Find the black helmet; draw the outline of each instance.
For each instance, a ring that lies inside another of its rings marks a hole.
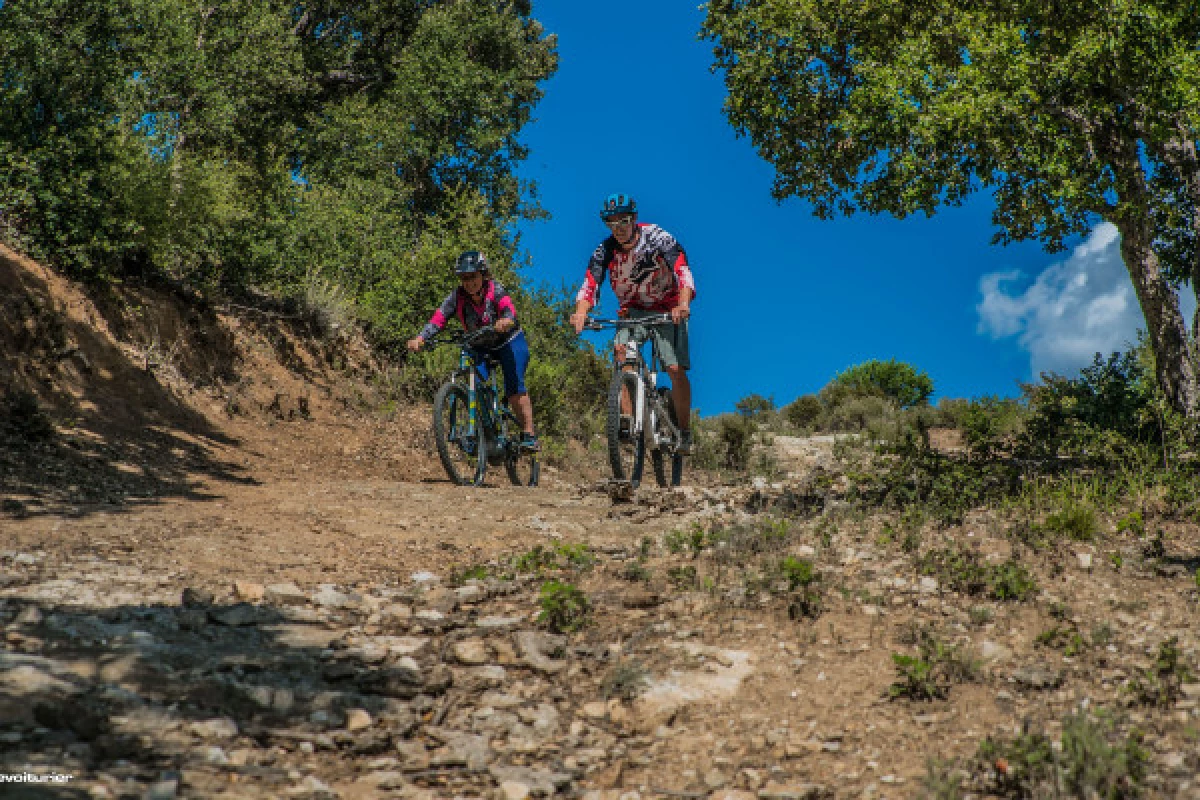
[[[489,269],[487,258],[482,252],[474,250],[463,252],[456,261],[455,274],[461,276],[473,274],[479,272],[486,273]]]
[[[611,216],[628,213],[633,214],[637,212],[636,202],[631,196],[625,193],[615,193],[607,196],[603,203],[600,215],[603,220],[607,220]]]

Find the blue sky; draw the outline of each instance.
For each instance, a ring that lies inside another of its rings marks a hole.
[[[900,359],[926,371],[935,382],[937,397],[1016,396],[1019,383],[1046,369],[1066,374],[1090,362],[1094,351],[1120,349],[1133,339],[1142,320],[1110,226],[1102,226],[1064,253],[1049,255],[1033,242],[1006,247],[992,246],[991,199],[981,194],[963,208],[945,209],[932,218],[855,217],[822,222],[799,200],[776,203],[770,195],[773,172],[747,139],[738,139],[721,111],[725,93],[721,74],[710,72],[712,44],[696,39],[704,13],[691,3],[649,0],[632,7],[560,2],[535,4],[534,14],[558,39],[560,65],[521,140],[533,150],[519,174],[538,183],[540,201],[552,219],[520,226],[521,242],[533,263],[526,276],[554,286],[579,284],[591,249],[607,234],[596,213],[605,194],[626,190],[638,199],[641,221],[659,223],[682,241],[698,284],[691,330],[693,402],[703,415],[732,411],[735,401],[753,392],[773,397],[781,405],[824,385],[840,370],[869,359]],[[609,286],[604,288],[601,310],[610,314],[616,309]]]

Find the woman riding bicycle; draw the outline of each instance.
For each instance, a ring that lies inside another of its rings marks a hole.
[[[525,375],[529,360],[529,349],[511,298],[501,284],[491,279],[486,255],[475,250],[463,252],[457,259],[455,270],[461,285],[449,294],[419,334],[407,342],[408,349],[417,353],[424,345],[426,340],[444,327],[448,319],[457,316],[464,330],[470,333],[491,325],[496,335],[476,342],[473,350],[479,355],[476,360],[486,379],[486,369],[483,356],[491,356],[500,362],[509,403],[522,429],[521,448],[535,452],[540,448],[534,431],[532,405],[525,386]]]

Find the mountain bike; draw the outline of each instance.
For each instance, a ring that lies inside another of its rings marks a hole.
[[[439,457],[451,481],[459,485],[482,486],[488,466],[504,466],[512,484],[522,486],[538,486],[540,463],[536,454],[520,446],[521,428],[512,410],[503,398],[498,385],[501,370],[499,361],[474,349],[476,344],[496,333],[490,325],[470,333],[436,334],[426,341],[426,347],[450,344],[460,347],[460,365],[436,393],[433,412],[433,432]],[[480,373],[480,366],[485,367],[486,379]]]
[[[631,329],[631,340],[624,345],[624,365],[615,364],[608,395],[606,429],[608,452],[614,479],[639,486],[643,474],[646,451],[650,452],[652,467],[657,484],[662,487],[680,485],[684,456],[680,453],[681,433],[670,388],[657,386],[661,360],[649,326],[672,322],[669,313],[639,319],[608,319],[588,318],[585,326],[588,330]],[[643,346],[649,340],[651,346],[649,363],[642,356]],[[666,472],[669,459],[670,475]]]

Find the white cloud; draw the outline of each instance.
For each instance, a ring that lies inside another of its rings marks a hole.
[[[1137,332],[1146,326],[1120,252],[1120,239],[1116,227],[1103,222],[1064,261],[1052,264],[1021,291],[1022,275],[1017,271],[987,274],[980,279],[979,330],[996,338],[1016,336],[1020,346],[1029,353],[1032,377],[1048,371],[1071,376],[1092,362],[1094,354],[1124,350],[1137,340]],[[1182,292],[1185,318],[1190,321],[1195,304],[1192,292]]]

